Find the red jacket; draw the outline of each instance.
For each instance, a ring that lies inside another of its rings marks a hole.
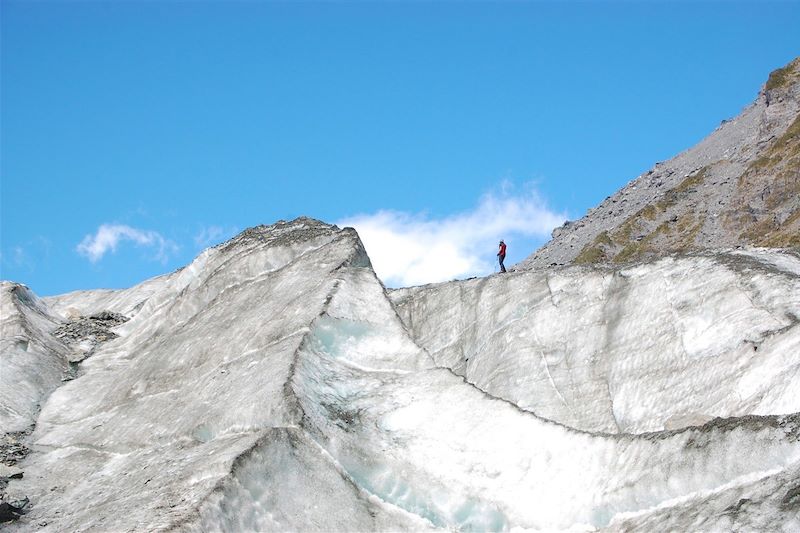
[[[505,257],[506,253],[506,245],[505,243],[501,243],[500,242],[498,255],[504,257]]]

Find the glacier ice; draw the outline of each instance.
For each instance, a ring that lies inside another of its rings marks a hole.
[[[786,414],[800,411],[800,334],[800,277],[796,271],[775,268],[774,262],[792,260],[783,254],[739,251],[663,259],[653,263],[615,270],[575,267],[396,290],[389,294],[414,339],[433,355],[438,364],[452,369],[479,388],[548,419],[589,431],[641,433],[698,424],[714,418],[758,414]]]
[[[36,425],[28,441],[33,451],[19,463],[25,476],[8,484],[8,494],[30,497],[29,513],[7,526],[12,530],[360,531],[507,530],[798,529],[800,505],[800,345],[800,262],[790,254],[758,250],[697,254],[619,269],[561,268],[387,291],[376,276],[355,232],[303,218],[248,230],[227,243],[208,250],[183,269],[122,291],[83,291],[40,300],[19,284],[3,284],[1,421],[5,432]],[[51,334],[66,319],[102,311],[123,313],[131,319],[113,329],[120,336],[99,346],[77,367],[76,379],[64,382],[69,348]]]
[[[49,313],[45,304],[26,287],[4,281],[0,285],[0,355],[0,380],[0,427],[3,433],[23,431],[34,423],[41,400],[57,387],[69,369],[68,348],[51,333],[61,323]]]

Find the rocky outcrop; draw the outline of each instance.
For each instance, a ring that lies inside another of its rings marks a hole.
[[[785,67],[772,73],[755,102],[734,119],[724,121],[712,134],[697,145],[668,161],[658,163],[650,170],[629,183],[578,220],[569,222],[554,232],[552,240],[515,267],[519,269],[539,268],[557,264],[624,263],[673,253],[738,246],[800,247],[800,57]]]
[[[114,339],[119,335],[110,330],[130,319],[121,314],[108,311],[104,311],[88,317],[81,316],[70,320],[58,328],[53,332],[54,336],[64,341],[72,347],[72,353],[67,356],[70,363],[77,363],[90,356],[99,344]]]

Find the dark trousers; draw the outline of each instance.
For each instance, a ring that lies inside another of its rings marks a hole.
[[[506,272],[506,270],[504,266],[504,263],[505,255],[498,255],[499,263],[500,267],[500,271],[504,273]]]

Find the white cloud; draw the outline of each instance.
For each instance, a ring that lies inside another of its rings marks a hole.
[[[131,241],[138,246],[152,247],[156,250],[154,258],[163,262],[167,260],[170,253],[177,251],[177,245],[166,239],[156,231],[137,229],[126,225],[116,224],[102,224],[94,235],[86,235],[82,241],[76,248],[77,252],[86,257],[93,263],[97,262],[108,252],[115,252],[121,241]]]
[[[237,233],[239,229],[233,227],[226,229],[220,226],[212,225],[211,226],[203,227],[198,234],[194,235],[194,241],[198,248],[203,248],[217,244]]]
[[[493,260],[500,237],[510,243],[516,237],[549,237],[550,231],[566,219],[565,215],[552,212],[534,189],[527,187],[521,195],[515,195],[513,186],[504,182],[500,192],[484,195],[473,210],[438,219],[423,215],[392,211],[382,211],[372,214],[357,215],[337,222],[338,226],[351,226],[357,230],[366,248],[378,276],[389,286],[409,286],[491,273],[494,268]]]
[[[27,255],[24,249],[20,246],[14,246],[13,249],[13,262],[14,266],[19,267],[25,265],[28,261]]]
[[[21,246],[17,245],[10,248],[10,250],[3,251],[0,257],[0,265],[13,268],[14,269],[24,269],[31,270],[34,265],[25,249]]]
[[[36,269],[37,265],[43,264],[49,262],[52,246],[52,242],[45,237],[39,235],[25,242],[21,245],[16,245],[0,253],[0,266],[32,272]]]

